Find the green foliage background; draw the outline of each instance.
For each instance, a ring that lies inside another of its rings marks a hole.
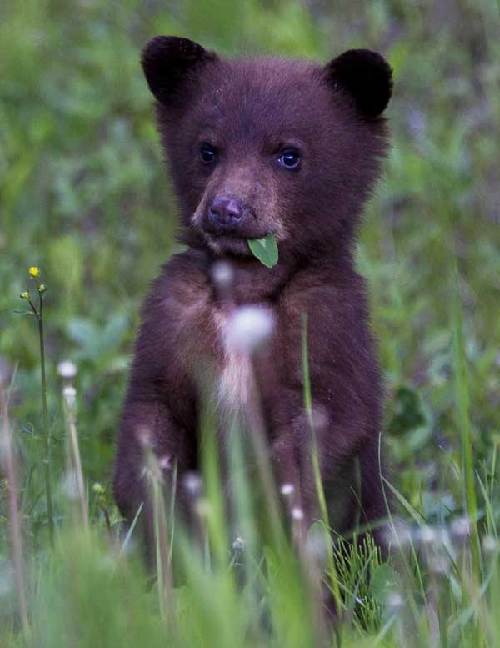
[[[122,2],[25,0],[0,4],[0,358],[3,373],[15,374],[12,408],[16,434],[20,435],[27,465],[35,464],[40,442],[39,368],[36,329],[31,318],[14,313],[27,280],[26,267],[39,264],[48,287],[46,315],[51,418],[56,441],[61,438],[56,362],[69,357],[78,364],[79,416],[84,471],[89,480],[109,479],[115,432],[140,302],[160,265],[175,249],[176,209],[155,130],[152,105],[139,65],[140,48],[153,34],[183,34],[228,55],[267,54],[327,59],[351,47],[369,47],[383,52],[394,68],[394,97],[387,113],[393,135],[393,147],[383,180],[367,211],[359,246],[359,267],[370,283],[373,316],[387,387],[387,441],[397,483],[408,500],[429,519],[444,520],[460,506],[460,475],[457,471],[459,435],[452,366],[453,304],[457,286],[463,317],[473,436],[477,469],[499,441],[500,423],[499,212],[500,72],[499,8],[494,0],[378,1],[215,0],[131,1]]]

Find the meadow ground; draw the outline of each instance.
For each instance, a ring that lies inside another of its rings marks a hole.
[[[2,391],[2,467],[0,487],[0,646],[271,645],[500,646],[499,496],[497,460],[500,431],[499,209],[500,71],[499,7],[495,0],[409,3],[399,0],[329,2],[196,0],[125,2],[29,1],[3,3],[0,9],[0,364]],[[158,543],[160,567],[153,581],[144,573],[130,538],[118,537],[119,517],[112,503],[109,486],[115,434],[140,301],[160,264],[175,251],[175,202],[164,170],[153,121],[151,99],[139,69],[139,50],[149,37],[158,33],[186,35],[224,53],[270,53],[326,59],[351,47],[370,47],[384,52],[394,69],[395,94],[388,111],[394,144],[382,181],[367,210],[358,250],[358,266],[369,282],[373,317],[387,389],[384,443],[392,466],[386,489],[395,502],[390,558],[382,560],[370,543],[355,550],[324,547],[324,519],[300,552],[292,552],[280,527],[255,515],[247,482],[242,478],[237,489],[243,538],[228,543],[212,446],[205,447],[204,492],[193,496],[200,521],[201,552],[163,512],[172,501],[162,503],[153,460],[149,462],[159,537],[175,535],[174,585],[168,543]],[[47,410],[44,416],[38,325],[21,293],[29,286],[35,298],[40,281],[48,288],[43,295]],[[332,630],[319,614],[319,580],[323,577],[336,599],[340,620]],[[63,379],[55,368],[65,358],[76,363],[77,376]],[[45,461],[47,435],[51,438],[50,472]],[[30,278],[27,268],[39,265],[42,276]],[[51,486],[52,516],[47,506],[47,482]]]

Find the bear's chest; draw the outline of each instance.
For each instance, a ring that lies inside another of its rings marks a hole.
[[[274,311],[267,303],[249,306],[244,306],[228,311],[216,309],[213,313],[217,339],[215,349],[215,400],[218,408],[225,412],[244,412],[253,407],[259,407],[275,378],[270,362],[277,335],[277,319]]]
[[[174,314],[170,312],[170,325],[169,346],[166,370],[169,387],[184,385],[194,399],[207,398],[220,414],[240,413],[257,404],[267,409],[267,404],[273,400],[285,360],[279,341],[283,339],[283,319],[278,305],[266,301],[249,306],[223,307],[208,296],[200,297]],[[173,403],[173,407],[180,407],[178,403]]]

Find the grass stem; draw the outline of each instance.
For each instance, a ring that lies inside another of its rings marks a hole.
[[[8,522],[12,560],[14,571],[19,615],[24,635],[27,636],[29,630],[27,601],[26,597],[25,572],[23,553],[23,542],[20,511],[18,504],[18,481],[17,466],[7,408],[7,398],[2,384],[0,381],[0,413],[2,420],[2,435],[1,444],[3,452],[3,466],[8,483]]]
[[[45,453],[44,460],[44,472],[47,516],[50,540],[53,544],[54,536],[54,527],[53,504],[51,478],[51,438],[48,417],[47,388],[45,351],[43,317],[43,295],[39,292],[39,307],[36,313],[38,328],[40,352],[41,380],[42,412],[42,420],[44,444]]]

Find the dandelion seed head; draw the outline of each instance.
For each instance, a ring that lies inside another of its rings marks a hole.
[[[241,536],[237,536],[234,540],[232,544],[232,548],[233,552],[237,553],[241,553],[244,551],[245,547],[245,543],[242,537]]]
[[[160,469],[164,471],[170,470],[172,467],[172,463],[171,456],[167,454],[164,455],[158,459],[158,464]]]
[[[140,445],[144,448],[148,447],[152,447],[152,437],[150,429],[146,426],[139,426],[136,431],[136,437]]]
[[[233,271],[230,264],[225,261],[219,261],[214,263],[212,267],[211,272],[212,279],[216,287],[222,290],[227,289],[231,286],[233,274]]]
[[[386,604],[388,609],[391,614],[395,614],[399,612],[403,608],[404,604],[403,598],[399,592],[390,592],[386,599]]]
[[[229,318],[226,324],[225,331],[225,340],[228,350],[246,353],[252,353],[262,346],[269,338],[273,332],[274,324],[274,319],[271,311],[267,308],[260,306],[244,306],[237,309]]]
[[[428,526],[424,526],[419,529],[418,538],[421,544],[428,546],[434,544],[437,540],[437,533],[432,527]]]
[[[280,491],[283,496],[289,496],[293,494],[294,492],[294,488],[293,484],[289,483],[286,483],[281,485]]]
[[[299,507],[293,507],[291,511],[291,515],[292,519],[296,521],[300,521],[303,520],[304,516],[303,510]]]
[[[430,556],[428,562],[429,569],[432,573],[440,575],[446,574],[448,572],[450,565],[450,561],[448,556],[442,552],[440,552]]]
[[[75,377],[77,373],[77,367],[72,361],[68,360],[62,360],[57,366],[57,371],[58,375],[65,379],[71,379]]]
[[[195,471],[189,471],[184,474],[182,481],[183,486],[187,493],[192,497],[199,497],[201,493],[202,489],[202,480],[199,474]]]
[[[391,526],[387,525],[384,529],[383,534],[384,541],[387,546],[398,547],[401,549],[405,548],[411,545],[413,540],[413,533],[411,528],[405,521],[396,518]]]
[[[455,539],[460,540],[467,538],[470,534],[471,530],[471,526],[470,521],[468,517],[461,517],[453,520],[450,527],[451,534]]]
[[[482,545],[483,551],[487,554],[494,554],[498,551],[499,545],[498,540],[494,536],[490,535],[486,535],[482,540]]]

